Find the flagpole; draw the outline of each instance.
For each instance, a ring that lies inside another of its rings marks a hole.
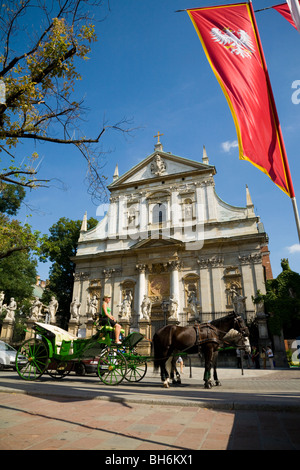
[[[282,133],[274,97],[266,63],[260,38],[252,4],[252,0],[248,0],[249,4],[254,27],[256,32],[257,42],[258,40],[260,52],[265,72],[272,108],[277,126],[279,139],[280,141],[282,153],[286,174],[287,181],[292,202],[296,225],[298,234],[299,241],[300,243],[300,223],[299,214],[292,181],[290,170],[285,147]]]
[[[299,240],[300,243],[300,222],[298,209],[296,199],[294,196],[292,199],[291,197],[294,212],[297,228]]]

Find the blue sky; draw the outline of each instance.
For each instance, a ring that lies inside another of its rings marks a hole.
[[[238,159],[237,136],[228,104],[208,63],[197,35],[187,13],[175,13],[175,10],[230,3],[216,0],[110,0],[111,10],[104,22],[97,23],[98,42],[94,44],[89,61],[81,65],[82,79],[76,88],[76,97],[85,97],[85,104],[89,109],[83,124],[90,136],[96,136],[104,118],[112,124],[125,117],[133,120],[132,127],[136,128],[132,135],[125,138],[122,133],[108,132],[102,140],[103,151],[109,151],[104,158],[105,166],[103,170],[110,184],[117,163],[121,175],[153,152],[157,131],[164,134],[161,140],[165,151],[194,160],[201,160],[203,145],[205,145],[210,163],[216,166],[216,193],[227,203],[238,206],[246,206],[246,184],[248,185],[256,213],[261,219],[269,236],[269,247],[274,278],[281,272],[280,258],[289,258],[291,269],[300,272],[300,249],[291,200],[265,175],[249,163]],[[300,104],[292,103],[292,95],[300,102],[300,61],[299,57],[300,35],[277,11],[267,10],[255,14],[267,63],[287,152],[297,200],[300,206]],[[32,214],[29,221],[36,230],[47,233],[50,226],[60,218],[81,219],[87,210],[88,217],[96,217],[97,208],[90,199],[85,181],[86,168],[84,160],[76,150],[56,145],[43,144],[33,149],[39,153],[41,160],[39,176],[59,178],[65,183],[65,191],[56,186],[29,192],[26,201],[29,207],[23,208],[19,218],[25,218],[26,214]],[[254,11],[280,3],[267,0],[253,0]],[[39,273],[43,279],[47,278],[49,265],[40,264]],[[28,145],[21,148],[20,159],[31,150]],[[95,17],[102,17],[102,12],[95,10]]]

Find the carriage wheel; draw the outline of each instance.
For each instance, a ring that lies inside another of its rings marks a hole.
[[[48,374],[53,378],[57,380],[59,380],[63,378],[69,374],[71,372],[72,368],[72,364],[69,363],[64,361],[56,361],[54,362],[49,364],[47,371]]]
[[[16,359],[16,369],[20,377],[26,380],[33,381],[39,378],[43,374],[47,367],[49,358],[48,349],[44,342],[35,338],[31,338],[23,343],[17,352]]]
[[[127,375],[126,373],[125,379],[130,382],[138,382],[142,380],[146,374],[147,370],[147,363],[145,362],[143,363],[139,363],[133,364],[135,363],[130,363],[127,370]]]
[[[125,358],[123,354],[116,350],[112,348],[106,348],[100,356],[97,369],[98,375],[102,382],[107,385],[116,385],[120,383],[124,378],[126,374],[127,370],[127,363]]]

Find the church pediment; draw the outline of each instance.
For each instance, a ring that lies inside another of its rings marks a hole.
[[[132,184],[143,181],[160,178],[167,178],[173,175],[174,176],[191,172],[200,171],[204,173],[214,171],[214,166],[191,160],[160,151],[156,151],[130,170],[116,180],[107,187],[111,190],[125,185]]]
[[[184,243],[179,240],[178,240],[171,238],[147,238],[149,239],[142,240],[137,243],[131,247],[131,250],[142,249],[162,248],[173,247],[184,246]]]

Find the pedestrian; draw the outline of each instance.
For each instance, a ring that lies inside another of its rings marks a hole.
[[[250,369],[251,367],[251,359],[250,354],[246,351],[244,351],[244,354],[243,358],[246,362],[247,364],[247,368]]]
[[[260,369],[260,354],[258,348],[257,349],[255,345],[252,349],[252,360],[255,365],[256,370],[257,369]]]
[[[178,364],[179,367],[180,365],[180,371],[181,375],[183,373],[183,369],[184,365],[183,360],[181,356],[180,355],[177,359],[176,364]]]
[[[261,356],[263,364],[263,368],[266,369],[266,358],[267,356],[265,348],[262,348],[262,351]]]
[[[272,350],[270,346],[268,346],[266,352],[266,354],[269,360],[269,362],[271,369],[274,369],[274,358],[273,360],[274,355]]]

